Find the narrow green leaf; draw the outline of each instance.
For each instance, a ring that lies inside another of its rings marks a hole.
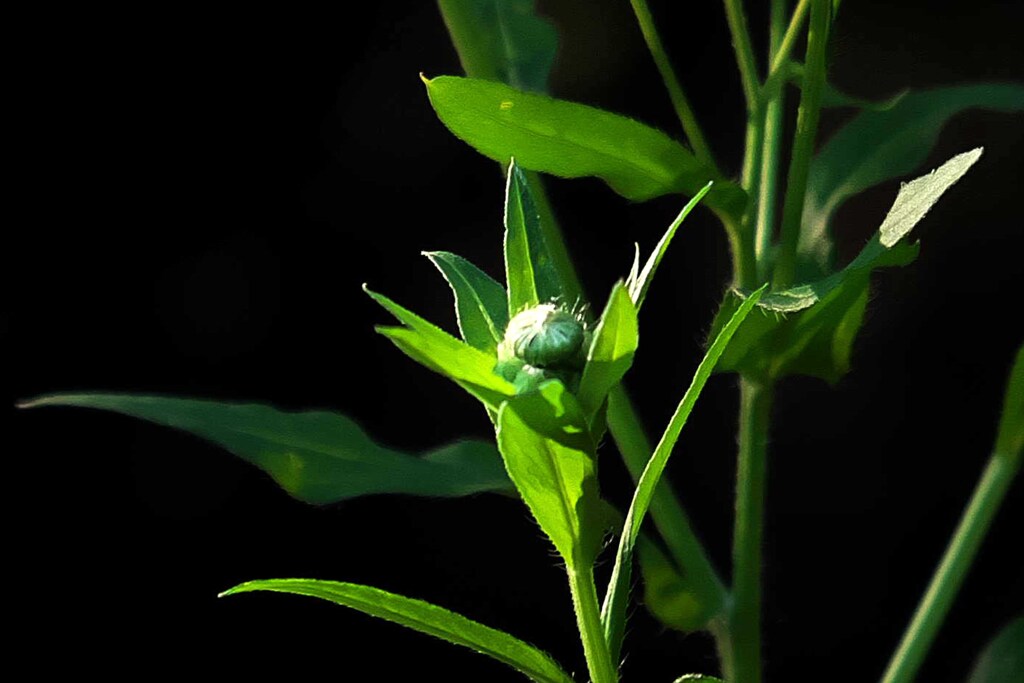
[[[908,233],[924,216],[944,192],[957,182],[980,157],[984,149],[976,149],[957,155],[929,174],[918,178],[902,186],[894,203],[879,229],[881,244],[887,248],[892,246]]]
[[[559,297],[562,293],[558,278],[544,239],[539,216],[524,172],[513,160],[508,167],[504,220],[505,224],[504,247],[508,293],[508,312],[510,317],[524,309]]]
[[[536,14],[533,0],[438,0],[441,12],[466,74],[471,77],[503,82],[519,90],[545,92],[558,41],[557,31],[549,22]]]
[[[638,243],[634,243],[634,258],[629,272],[625,282],[628,289],[632,292],[639,277],[640,264],[639,266],[640,256],[640,249]]]
[[[519,671],[532,680],[541,683],[572,683],[572,679],[544,652],[506,633],[486,626],[453,612],[427,602],[402,596],[364,585],[307,579],[273,579],[245,582],[221,593],[220,597],[250,592],[263,591],[300,595],[321,599],[371,615],[473,650],[497,660]]]
[[[416,457],[383,447],[373,442],[357,424],[343,415],[321,411],[287,413],[264,405],[218,402],[206,400],[118,394],[59,394],[28,401],[20,407],[73,406],[108,410],[185,431],[217,444],[267,473],[292,496],[310,504],[326,504],[363,495],[393,493],[427,496],[460,496],[486,491],[509,491],[511,487],[494,445],[479,441],[465,441],[451,444]]]
[[[725,683],[721,679],[711,676],[700,674],[686,674],[677,679],[674,683]]]
[[[496,410],[504,398],[515,394],[513,385],[493,372],[497,359],[462,342],[382,295],[372,292],[364,286],[364,291],[408,327],[376,327],[377,331],[391,340],[396,346],[410,357],[426,367],[450,378],[480,400],[487,406]]]
[[[764,285],[744,301],[717,335],[705,354],[654,452],[639,478],[620,538],[616,558],[603,609],[603,619],[612,652],[620,651],[624,628],[634,546],[655,491],[679,436],[702,390],[731,339],[763,294],[768,285]]]
[[[604,529],[604,517],[598,491],[594,450],[582,410],[560,381],[548,381],[537,391],[515,397],[502,405],[498,415],[497,441],[509,475],[540,527],[548,536],[570,569],[590,567],[597,553]]]
[[[1024,679],[1024,615],[1014,619],[1004,627],[980,654],[966,683],[1018,683]]]
[[[714,181],[709,181],[683,208],[661,239],[650,256],[639,276],[633,279],[635,283],[630,288],[630,294],[638,310],[642,305],[656,270],[662,259],[678,228],[697,204],[711,189]]]
[[[502,338],[508,322],[507,299],[505,289],[489,276],[467,260],[448,252],[423,252],[441,272],[451,287],[455,298],[457,320],[463,339],[472,346],[482,351],[493,354]]]
[[[822,97],[821,106],[833,108],[848,107],[872,111],[887,111],[900,101],[909,91],[904,90],[889,98],[877,102],[849,95],[841,91],[831,84],[826,82]],[[802,88],[804,67],[802,63],[790,61],[786,66],[788,79],[798,88]]]
[[[454,134],[488,157],[507,165],[513,157],[526,168],[569,178],[594,176],[602,178],[618,193],[631,200],[640,201],[671,193],[696,194],[710,179],[716,182],[707,199],[708,206],[733,216],[739,215],[745,206],[746,195],[738,186],[722,178],[695,158],[689,151],[663,133],[633,120],[588,106],[521,91],[490,81],[444,76],[425,81],[429,98],[440,119]]]
[[[812,161],[798,252],[804,264],[803,280],[818,277],[833,271],[834,249],[828,229],[830,218],[846,199],[882,182],[913,172],[925,160],[945,122],[957,114],[970,108],[983,108],[1003,112],[1024,111],[1024,85],[990,83],[947,87],[908,93],[886,111],[862,111],[830,138]]]
[[[615,285],[595,330],[577,395],[584,413],[590,422],[604,403],[610,390],[619,383],[632,364],[638,345],[638,329],[637,310],[625,285],[620,281]]]
[[[1015,468],[1019,462],[1024,448],[1024,344],[1017,351],[1010,375],[1004,399],[995,448],[995,452],[1009,459]]]

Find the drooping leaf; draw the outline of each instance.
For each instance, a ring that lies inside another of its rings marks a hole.
[[[494,353],[508,323],[507,300],[505,289],[489,276],[467,260],[448,252],[423,252],[441,272],[449,284],[454,294],[458,325],[464,340],[472,346],[487,353]]]
[[[1012,467],[1018,467],[1024,451],[1024,345],[1018,348],[1010,374],[1004,399],[994,452],[1008,459]]]
[[[354,421],[340,414],[322,411],[284,412],[265,405],[219,402],[207,400],[119,394],[59,394],[28,401],[22,407],[71,406],[94,408],[115,412],[186,431],[216,444],[266,472],[293,497],[310,504],[326,504],[363,495],[393,493],[427,496],[460,496],[486,491],[510,491],[511,486],[494,445],[480,441],[459,441],[416,457],[377,445]]]
[[[519,90],[545,92],[549,75],[558,43],[557,30],[545,19],[536,14],[533,0],[439,0],[440,10],[467,76],[505,83]]]
[[[745,193],[736,185],[720,177],[679,144],[660,131],[625,117],[584,105],[519,91],[502,84],[482,80],[444,76],[424,81],[431,103],[442,122],[457,136],[488,157],[506,165],[514,157],[523,167],[569,178],[595,176],[604,180],[618,193],[631,200],[640,201],[671,193],[695,194],[711,180],[716,182],[706,200],[710,207],[734,216],[741,214],[746,201]]]
[[[513,160],[509,165],[506,191],[504,248],[508,289],[508,314],[512,316],[524,309],[559,297],[562,293],[558,278],[544,239],[539,216],[524,172]]]
[[[590,567],[597,553],[603,532],[603,514],[597,485],[594,445],[587,430],[586,420],[577,402],[560,381],[548,381],[539,390],[518,396],[504,403],[499,411],[497,439],[509,476],[541,528],[548,536],[569,568]]]
[[[637,310],[624,284],[620,281],[614,287],[608,302],[594,331],[593,338],[587,357],[587,362],[581,379],[577,396],[587,420],[591,421],[604,403],[610,390],[619,383],[632,364],[638,345],[638,331]]]
[[[966,683],[1018,683],[1024,679],[1024,615],[1014,619],[1003,628],[988,644],[979,656]]]
[[[833,271],[834,249],[828,227],[831,216],[845,200],[872,186],[915,171],[926,158],[942,128],[949,119],[966,109],[981,108],[1004,112],[1024,111],[1024,85],[991,83],[948,87],[908,93],[886,111],[862,111],[829,139],[812,161],[811,165],[798,252],[805,267],[805,277],[809,279]]]
[[[300,595],[321,599],[371,615],[473,650],[497,660],[521,672],[534,681],[541,683],[572,683],[572,678],[562,670],[554,660],[544,652],[504,632],[486,626],[463,616],[427,602],[398,595],[368,586],[348,583],[307,579],[274,579],[245,582],[221,593],[220,597],[250,592],[264,591]],[[331,654],[335,657],[344,652]]]
[[[709,181],[707,185],[703,188],[686,204],[658,243],[639,275],[633,278],[633,282],[630,286],[630,295],[638,310],[642,305],[653,278],[654,274],[678,228],[697,204],[711,189],[714,181]]]
[[[631,581],[633,550],[658,484],[684,425],[706,383],[733,336],[753,309],[768,285],[764,285],[748,297],[719,332],[705,354],[655,450],[639,478],[620,536],[616,558],[602,610],[602,618],[609,645],[613,653],[619,653],[625,629],[626,608]]]
[[[457,339],[382,295],[372,292],[364,286],[366,292],[407,327],[378,326],[375,330],[388,338],[400,349],[410,357],[426,367],[450,378],[480,400],[489,408],[496,410],[504,398],[515,394],[514,386],[495,373],[496,358]]]
[[[903,186],[878,233],[844,269],[819,280],[767,295],[758,303],[762,314],[751,316],[727,351],[719,367],[720,372],[736,371],[765,380],[796,374],[818,377],[834,384],[849,370],[853,343],[862,322],[867,299],[871,271],[879,267],[907,265],[916,258],[918,247],[900,242],[938,199],[940,195],[959,179],[981,155],[981,148],[955,156],[935,171]],[[742,298],[734,293],[727,297],[713,327],[713,332],[729,317]]]

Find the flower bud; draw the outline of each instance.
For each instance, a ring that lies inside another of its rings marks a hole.
[[[586,332],[582,320],[570,311],[552,303],[546,303],[524,310],[513,317],[507,327],[503,341],[499,347],[499,358],[504,355],[506,360],[515,357],[527,364],[539,368],[567,369],[581,367],[584,357],[583,349]]]

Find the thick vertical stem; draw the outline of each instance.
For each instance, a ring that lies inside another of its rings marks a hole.
[[[592,683],[617,683],[618,679],[617,667],[613,664],[600,617],[600,610],[591,566],[583,568],[567,568],[571,593],[579,630]]]
[[[736,511],[733,545],[733,599],[730,619],[731,655],[728,659],[734,674],[729,683],[759,683],[761,679],[761,638],[760,629],[762,550],[767,440],[773,391],[772,387],[741,376],[739,447],[737,470]]]
[[[797,247],[799,238],[810,163],[813,154],[826,71],[826,53],[829,26],[830,0],[812,0],[805,71],[797,122],[797,127],[788,174],[781,229],[779,250],[773,277],[773,290],[783,289],[791,285],[795,276]]]
[[[780,89],[766,104],[765,122],[760,171],[761,175],[755,236],[755,256],[757,264],[757,280],[763,281],[769,277],[767,259],[773,237],[775,221],[775,214],[784,107],[784,90]],[[769,63],[773,63],[782,43],[785,24],[785,0],[772,0],[771,7],[769,45]]]

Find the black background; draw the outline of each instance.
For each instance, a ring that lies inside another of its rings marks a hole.
[[[291,409],[327,407],[353,416],[384,444],[419,451],[467,434],[486,437],[490,424],[474,400],[404,357],[371,328],[389,318],[358,289],[362,281],[453,330],[448,288],[419,251],[451,249],[499,276],[502,184],[498,168],[450,135],[432,114],[417,74],[459,74],[458,62],[433,3],[336,4],[331,10],[152,7],[24,11],[7,24],[16,48],[8,88],[12,149],[6,256],[6,402],[56,390],[118,390],[265,402]],[[255,595],[216,601],[217,592],[245,579],[299,576],[362,582],[439,603],[538,644],[583,677],[584,668],[563,576],[547,544],[521,504],[492,496],[446,501],[376,496],[317,510],[292,500],[251,466],[187,435],[107,414],[67,409],[19,412],[8,407],[8,562],[20,658],[49,647],[37,669],[150,675],[155,671],[287,673],[289,681],[329,675],[338,680],[521,680],[486,658],[328,604],[287,596]],[[1023,117],[974,110],[947,125],[924,170],[980,144],[987,153],[914,232],[924,245],[915,265],[878,276],[851,373],[835,391],[812,379],[783,381],[776,404],[768,496],[765,633],[768,680],[867,681],[880,673],[987,458],[1011,355],[1021,340]],[[848,2],[839,17],[831,59],[832,81],[852,94],[880,99],[902,88],[1023,77],[1020,3],[974,2],[946,10],[929,3]],[[652,434],[663,428],[691,373],[729,273],[726,242],[710,215],[699,211],[676,239],[641,320],[641,352],[629,383]],[[626,2],[540,2],[563,39],[551,86],[555,95],[621,112],[680,135]],[[720,4],[652,2],[652,9],[713,146],[728,169],[738,170],[742,140],[742,99]],[[921,676],[921,681],[960,681],[983,642],[1023,605],[1019,535],[1024,508],[1019,484],[1007,501]],[[628,268],[634,240],[649,250],[680,205],[676,197],[633,206],[595,180],[550,181],[551,195],[588,289],[600,298]],[[718,567],[728,568],[736,399],[734,376],[714,377],[687,427],[669,471]],[[710,639],[664,631],[637,608],[626,646],[626,680],[659,681],[716,667]],[[852,200],[836,219],[842,254],[848,260],[878,225],[899,186],[895,180]],[[622,503],[629,491],[609,444],[602,473],[608,496]],[[836,110],[822,119],[825,135],[849,113]],[[764,27],[764,11],[755,9],[751,25]]]

